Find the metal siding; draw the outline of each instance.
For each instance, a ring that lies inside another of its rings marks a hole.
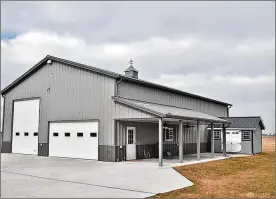
[[[255,131],[253,131],[253,137],[254,135],[253,142],[254,152],[255,154],[258,153],[262,152],[262,131],[259,125]]]
[[[36,97],[40,97],[41,99],[39,131],[39,143],[47,143],[48,139],[48,121],[67,120],[78,120],[99,119],[99,144],[106,145],[113,145],[115,141],[114,138],[114,120],[112,116],[114,116],[115,106],[111,96],[114,96],[114,91],[115,79],[110,77],[78,69],[59,63],[53,62],[53,64],[45,66],[41,68],[6,94],[5,106],[4,131],[3,141],[11,141],[12,121],[12,104],[13,100],[18,99]],[[49,78],[49,73],[53,73],[53,77]],[[48,87],[51,88],[50,92],[46,92]]]
[[[152,88],[148,86],[140,85],[130,82],[123,81],[119,85],[118,92],[121,97],[144,101],[168,105],[171,105],[180,107],[187,108],[198,111],[218,117],[227,117],[227,106],[222,105],[195,98],[188,96],[181,95],[155,88]]]
[[[137,109],[136,111],[134,108],[130,107],[117,103],[115,105],[115,117],[116,119],[129,118],[150,118],[154,117],[152,115]]]

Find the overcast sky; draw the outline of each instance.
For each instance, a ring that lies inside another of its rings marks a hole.
[[[275,112],[275,84],[275,2],[31,2],[1,2],[1,90],[48,54],[121,73],[129,66],[129,60],[134,59],[134,66],[139,72],[139,78],[151,81],[233,104],[230,110],[230,116],[261,116],[267,128],[266,133],[274,132]]]

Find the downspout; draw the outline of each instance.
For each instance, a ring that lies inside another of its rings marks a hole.
[[[233,106],[231,105],[230,105],[226,108],[228,108],[227,111],[227,117],[229,117],[229,109]]]
[[[118,87],[119,83],[121,83],[123,79],[122,76],[118,82],[116,82],[116,97],[119,97],[118,92]]]

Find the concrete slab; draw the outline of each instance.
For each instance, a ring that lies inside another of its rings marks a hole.
[[[171,168],[160,168],[153,164],[139,164],[113,163],[88,160],[63,158],[45,157],[41,157],[29,155],[11,154],[2,154],[1,169],[2,176],[1,183],[2,197],[16,197],[21,195],[25,197],[67,197],[71,191],[73,197],[134,197],[138,198],[151,196],[156,194],[186,187],[194,184]],[[56,186],[51,186],[52,182]],[[76,194],[74,194],[74,189]]]

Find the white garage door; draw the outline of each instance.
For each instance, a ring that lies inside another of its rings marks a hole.
[[[39,115],[39,99],[35,99],[31,100],[17,101],[14,102],[13,123],[13,127],[12,148],[12,152],[14,153],[29,154],[37,154],[38,152],[38,137]]]
[[[230,131],[230,130],[226,132],[226,151],[229,152],[241,152],[241,131]],[[222,150],[223,148],[223,135],[222,137]]]
[[[89,159],[98,159],[98,122],[73,122],[67,123],[69,122],[60,123],[50,122],[49,141],[49,156],[64,157],[76,158]]]

